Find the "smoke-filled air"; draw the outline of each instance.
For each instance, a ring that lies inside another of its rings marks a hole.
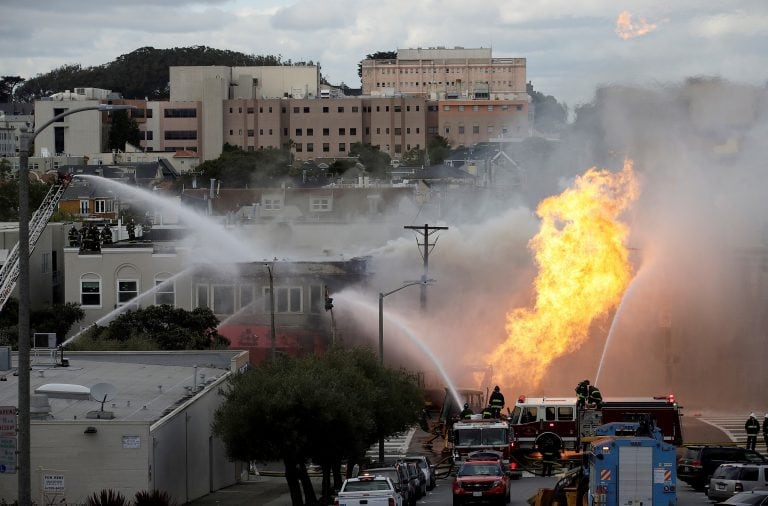
[[[469,198],[443,201],[436,212],[418,211],[401,225],[441,225],[449,228],[430,236],[429,275],[436,282],[427,288],[427,309],[420,308],[418,285],[386,297],[384,313],[399,317],[430,349],[457,387],[487,387],[489,381],[499,384],[508,395],[573,395],[576,382],[598,375],[603,396],[647,396],[674,393],[683,405],[705,409],[746,406],[767,389],[768,377],[764,363],[768,341],[768,208],[766,168],[766,89],[711,78],[692,78],[683,83],[644,87],[606,86],[597,90],[594,101],[578,108],[570,131],[532,156],[524,144],[509,151],[523,171],[523,184],[500,193],[488,189]],[[375,275],[360,292],[339,294],[336,312],[358,322],[375,343],[375,296],[422,276],[421,237],[406,230],[370,252]],[[434,363],[385,321],[386,357],[435,371]],[[371,312],[344,306],[345,297],[370,301]]]

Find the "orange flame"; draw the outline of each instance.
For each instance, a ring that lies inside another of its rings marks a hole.
[[[539,204],[537,214],[541,219],[540,231],[529,242],[539,271],[535,280],[536,297],[534,309],[517,308],[507,313],[506,331],[509,337],[488,356],[498,383],[519,388],[525,386],[537,388],[551,362],[562,355],[577,350],[587,340],[589,328],[593,321],[617,306],[632,277],[632,269],[624,243],[629,229],[616,219],[636,199],[639,189],[630,160],[625,160],[623,170],[617,173],[592,168],[575,180],[574,186],[557,196],[549,197]]]
[[[619,15],[616,22],[616,26],[615,30],[619,37],[625,40],[645,35],[657,29],[657,25],[650,23],[644,18],[637,15],[634,20],[631,14],[627,11],[623,11]]]

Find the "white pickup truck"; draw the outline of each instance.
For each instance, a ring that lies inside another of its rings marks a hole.
[[[343,484],[334,502],[334,506],[403,506],[401,495],[397,492],[393,484],[389,478],[383,476],[365,475],[354,478],[349,478]]]

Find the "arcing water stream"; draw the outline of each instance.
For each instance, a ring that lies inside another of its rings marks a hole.
[[[420,350],[424,352],[431,362],[434,364],[450,393],[456,406],[463,406],[464,400],[461,399],[455,386],[451,380],[441,362],[423,340],[418,337],[405,321],[398,317],[394,316],[390,313],[385,313],[384,318],[386,322],[393,324],[409,338]],[[362,308],[374,316],[378,314],[378,307],[374,304],[366,302],[361,294],[354,294],[349,291],[345,291],[335,294],[336,299]]]

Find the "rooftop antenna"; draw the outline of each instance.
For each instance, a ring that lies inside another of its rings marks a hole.
[[[89,411],[86,416],[88,419],[114,419],[114,412],[104,412],[104,404],[114,398],[117,392],[116,388],[113,384],[107,383],[97,383],[91,387],[90,394],[92,399],[101,403],[101,407],[99,411]]]

